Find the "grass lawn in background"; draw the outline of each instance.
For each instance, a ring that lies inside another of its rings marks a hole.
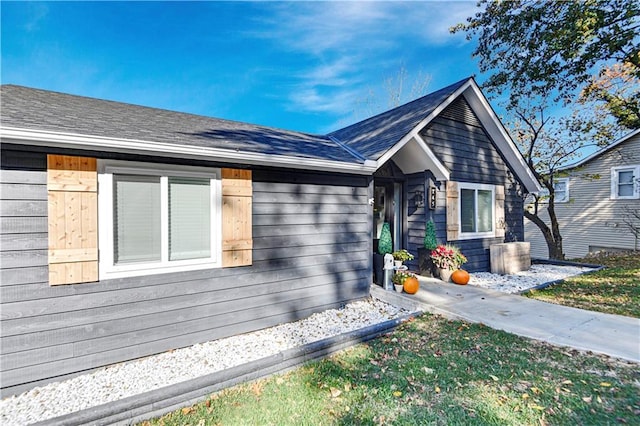
[[[636,424],[640,415],[640,371],[638,365],[541,343],[476,324],[447,320],[442,317],[426,314],[400,326],[395,331],[369,342],[340,352],[327,359],[305,365],[288,373],[234,387],[212,395],[204,402],[143,423],[143,425],[361,425],[493,425]]]
[[[605,265],[605,269],[570,278],[541,290],[533,290],[523,295],[527,297],[543,301],[594,311],[640,318],[640,253],[633,254],[623,254],[583,259],[577,259],[578,262]]]

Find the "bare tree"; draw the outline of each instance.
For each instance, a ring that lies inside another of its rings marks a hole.
[[[411,76],[406,67],[402,65],[395,76],[386,77],[383,81],[382,87],[384,92],[382,94],[370,87],[367,88],[367,93],[361,98],[357,100],[353,112],[353,119],[356,121],[373,116],[386,110],[394,108],[402,104],[426,95],[432,76],[420,70],[415,76]],[[382,100],[386,99],[386,103]]]

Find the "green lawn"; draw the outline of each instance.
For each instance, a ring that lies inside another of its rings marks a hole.
[[[588,310],[640,318],[640,253],[635,254],[611,256],[598,258],[580,259],[576,261],[605,265],[606,269],[572,278],[544,289],[528,292],[525,296],[543,301],[565,305]]]
[[[147,425],[383,425],[554,425],[577,424],[585,425],[636,424],[640,415],[640,370],[638,365],[554,347],[475,324],[447,320],[441,317],[426,314],[400,326],[397,330],[373,341],[350,348],[322,361],[312,363],[286,374],[234,387],[211,396],[203,403],[174,412],[142,424]]]

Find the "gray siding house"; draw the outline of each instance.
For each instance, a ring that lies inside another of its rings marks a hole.
[[[315,312],[367,297],[372,280],[372,252],[382,222],[392,223],[394,247],[415,251],[421,245],[427,218],[435,220],[440,241],[456,243],[470,259],[469,270],[487,270],[491,243],[523,240],[523,196],[540,188],[474,80],[468,78],[402,106],[327,135],[313,135],[11,85],[1,86],[0,257],[0,369],[3,397],[110,364],[304,318]],[[426,201],[433,190],[435,206]]]
[[[556,184],[556,199],[561,191],[555,207],[563,240],[563,247],[566,258],[581,258],[592,252],[624,250],[640,250],[640,242],[624,223],[635,220],[635,227],[640,228],[639,218],[629,214],[629,210],[634,210],[640,213],[640,129],[632,132],[575,164],[561,169]],[[531,243],[531,253],[533,257],[548,258],[548,251],[544,238],[536,225],[525,219],[525,239]],[[548,224],[548,216],[544,217]]]

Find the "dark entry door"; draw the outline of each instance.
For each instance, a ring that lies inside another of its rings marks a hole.
[[[376,182],[374,187],[373,224],[374,249],[377,253],[377,245],[384,222],[388,222],[390,226],[394,250],[400,249],[402,245],[402,218],[401,214],[402,198],[402,184],[395,182]]]

